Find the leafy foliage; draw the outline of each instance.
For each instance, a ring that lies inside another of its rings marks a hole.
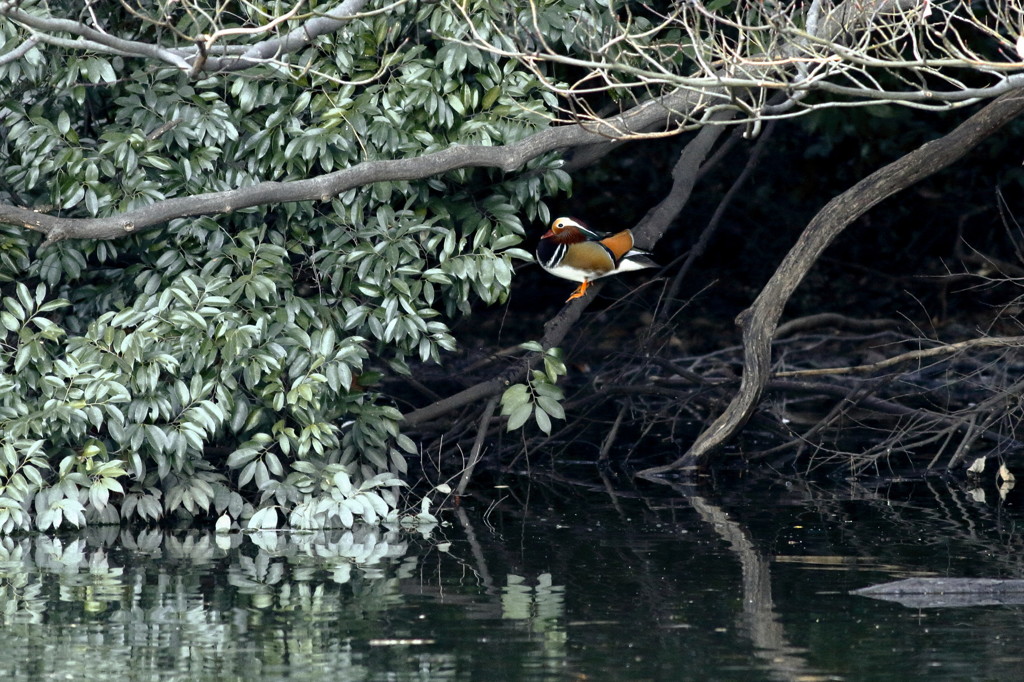
[[[510,431],[523,427],[532,416],[540,430],[547,434],[551,433],[551,418],[565,419],[565,414],[560,402],[564,396],[562,391],[556,384],[559,377],[565,375],[567,371],[559,348],[553,348],[546,351],[536,342],[528,342],[520,346],[526,350],[543,353],[544,371],[532,370],[527,383],[515,384],[506,389],[501,398],[501,414],[508,417],[507,428]]]
[[[520,217],[546,222],[545,194],[568,189],[568,176],[545,157],[517,176],[467,169],[420,182],[384,182],[311,201],[174,221],[164,230],[110,242],[62,242],[36,253],[37,234],[0,225],[0,447],[0,531],[136,519],[146,522],[227,514],[257,527],[350,525],[395,516],[412,441],[400,433],[400,412],[374,390],[372,370],[407,374],[410,360],[436,362],[456,345],[448,321],[469,312],[474,299],[489,305],[506,299],[515,263],[530,256],[516,247],[525,233]],[[155,63],[37,43],[19,59],[0,61],[0,130],[0,200],[74,217],[103,216],[163,199],[314,176],[367,160],[410,157],[455,145],[510,143],[545,125],[552,96],[522,64],[459,43],[469,29],[447,3],[412,2],[353,21],[284,61],[191,81],[187,73]],[[168,39],[163,30],[113,4],[98,10],[109,33],[154,42]],[[537,422],[561,412],[549,381],[536,376],[530,384]],[[506,7],[501,3],[475,2],[471,16],[481,30]],[[10,22],[0,22],[0,57],[28,37]],[[206,29],[168,4],[168,16],[181,37]],[[226,27],[265,23],[266,17],[238,17]],[[25,1],[21,9],[44,14],[46,5]],[[555,44],[571,40],[571,33],[554,31]]]

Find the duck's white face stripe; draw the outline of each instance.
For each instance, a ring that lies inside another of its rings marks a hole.
[[[579,267],[570,267],[561,263],[570,245],[561,244],[556,247],[549,259],[539,261],[541,266],[548,272],[556,276],[572,281],[581,282],[585,280],[592,280],[603,276],[607,274],[612,274],[613,271],[602,273],[595,270],[588,271]]]
[[[594,279],[596,274],[588,273],[580,269],[560,264],[566,253],[569,245],[559,244],[555,249],[547,260],[540,260],[540,265],[548,272],[556,276],[572,281],[581,282],[587,279]]]
[[[552,268],[556,266],[565,256],[568,246],[564,244],[557,244],[549,259],[540,261],[541,266],[546,270],[552,273]]]

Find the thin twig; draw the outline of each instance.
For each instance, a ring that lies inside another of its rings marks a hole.
[[[476,467],[481,458],[489,424],[498,404],[498,396],[492,396],[487,403],[482,413],[473,447],[470,454],[470,459],[462,474],[455,494],[463,497]]]
[[[854,373],[871,373],[898,364],[905,362],[954,353],[971,348],[986,347],[1007,347],[1018,348],[1024,346],[1024,336],[1012,336],[1008,337],[983,337],[930,348],[911,351],[873,363],[853,366],[830,368],[822,368],[776,372],[771,375],[775,378],[782,378],[835,375]]]

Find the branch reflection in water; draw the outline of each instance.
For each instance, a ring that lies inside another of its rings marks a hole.
[[[818,679],[897,674],[911,679],[930,670],[955,671],[966,665],[983,677],[1000,679],[1018,664],[1008,647],[1024,622],[1013,606],[913,609],[849,594],[863,586],[908,577],[1022,577],[1017,494],[980,496],[974,484],[947,478],[818,486],[804,480],[724,480],[708,485],[660,486],[644,491],[608,478],[589,487],[551,483],[501,487],[439,514],[447,523],[422,533],[366,527],[340,532],[225,534],[94,528],[77,535],[6,537],[0,546],[0,679],[152,680],[449,679]]]

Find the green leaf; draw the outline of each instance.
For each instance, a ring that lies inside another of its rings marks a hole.
[[[563,396],[562,390],[556,385],[547,381],[546,376],[542,373],[538,373],[538,377],[534,381],[532,385],[535,393],[539,396],[547,396],[556,400],[560,400]]]
[[[528,402],[520,405],[511,411],[507,425],[507,431],[513,431],[522,427],[530,417],[533,411],[533,404]]]
[[[6,296],[3,300],[5,306],[10,313],[20,321],[24,321],[27,317],[25,309],[14,299]]]
[[[500,85],[496,85],[487,90],[481,102],[481,107],[484,111],[490,109],[500,96],[503,91]]]
[[[535,420],[540,430],[547,434],[551,434],[551,422],[547,413],[538,405],[534,411]]]
[[[21,322],[13,315],[5,310],[0,313],[0,321],[7,330],[14,332],[18,331],[22,326]]]
[[[395,438],[396,445],[407,453],[415,455],[420,451],[414,441],[404,434],[400,434]]]
[[[503,394],[500,401],[502,406],[502,415],[510,415],[514,410],[522,405],[530,402],[530,393],[526,384],[515,384],[506,389]]]
[[[558,401],[551,397],[542,395],[536,397],[536,401],[538,408],[543,410],[552,417],[564,420],[565,416],[564,410],[562,406]]]
[[[266,507],[255,512],[249,520],[246,527],[251,530],[259,530],[276,529],[278,526],[278,516],[277,509],[273,507]]]

